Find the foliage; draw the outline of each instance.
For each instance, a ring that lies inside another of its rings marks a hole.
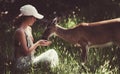
[[[38,55],[52,48],[53,48],[58,52],[59,58],[59,65],[57,67],[50,70],[44,70],[45,68],[41,69],[39,65],[36,67],[32,67],[30,71],[27,73],[34,74],[38,74],[40,73],[45,74],[43,73],[50,74],[119,74],[120,72],[120,59],[119,54],[120,56],[119,48],[117,46],[113,45],[109,47],[103,48],[92,48],[89,50],[87,63],[82,63],[80,53],[81,55],[81,51],[80,48],[77,47],[72,44],[66,42],[59,38],[55,36],[54,36],[49,39],[54,43],[48,47],[40,47],[37,49],[37,53],[34,55]],[[11,27],[11,29],[7,29],[8,24],[7,23],[3,23],[4,27],[5,25],[7,25],[6,27],[3,28],[6,30],[2,32],[4,33],[2,34],[6,34],[5,35],[3,39],[4,41],[5,39],[4,43],[0,43],[2,44],[1,49],[0,55],[4,57],[0,58],[2,60],[1,63],[0,68],[4,69],[3,70],[1,73],[11,74],[10,73],[11,66],[10,68],[11,63],[10,59],[12,55],[12,47],[13,49],[11,42],[12,37],[14,29],[12,29],[12,26],[9,25],[9,27]],[[63,27],[69,28],[75,26],[76,23],[81,22],[79,21],[81,20],[77,21],[78,18],[68,18],[68,20],[65,20],[61,21],[60,25],[65,26]],[[37,25],[33,26],[33,32],[35,39],[36,40],[40,39],[41,34],[43,31],[43,27],[40,27],[43,25],[39,25],[35,24]],[[69,25],[71,26],[68,26]]]

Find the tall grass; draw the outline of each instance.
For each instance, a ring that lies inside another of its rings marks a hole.
[[[50,70],[43,70],[46,68],[40,68],[40,66],[34,67],[32,67],[28,74],[119,74],[120,72],[120,52],[119,48],[115,45],[109,46],[111,47],[101,48],[91,48],[88,53],[88,59],[86,63],[82,63],[80,53],[81,55],[81,49],[78,47],[74,46],[74,45],[67,42],[55,36],[53,36],[49,39],[53,42],[52,43],[50,46],[46,47],[39,47],[37,50],[36,56],[39,55],[44,52],[50,49],[55,49],[57,52],[59,56],[59,65],[57,67]],[[64,27],[69,28],[76,26],[76,24],[80,22],[81,20],[77,18],[68,18],[63,20],[58,24]],[[36,40],[40,39],[40,37],[43,31],[44,31],[42,27],[40,26],[35,25],[33,29],[33,34]],[[8,68],[6,73],[8,74],[10,73],[9,68]],[[9,51],[9,46],[5,48],[7,48],[7,51]],[[8,45],[9,45],[10,44],[6,44]]]

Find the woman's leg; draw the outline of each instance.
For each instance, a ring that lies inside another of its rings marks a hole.
[[[57,52],[53,49],[49,49],[49,50],[34,58],[33,60],[33,64],[36,64],[40,62],[46,62],[50,63],[51,68],[52,67],[56,67],[54,66],[58,65],[58,61],[59,61]]]

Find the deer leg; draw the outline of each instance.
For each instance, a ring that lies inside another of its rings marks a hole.
[[[86,62],[87,58],[87,50],[86,46],[81,46],[82,51],[81,55],[83,62]]]
[[[81,47],[82,51],[81,55],[83,63],[84,62],[88,61],[87,60],[87,54],[88,44],[86,40],[82,39],[83,40],[78,41],[78,43]]]

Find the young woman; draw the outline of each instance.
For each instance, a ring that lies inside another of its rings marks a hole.
[[[40,62],[46,62],[50,63],[50,66],[53,67],[57,65],[58,63],[58,57],[57,52],[53,49],[51,49],[45,52],[38,56],[34,56],[35,50],[38,46],[49,46],[51,43],[51,41],[43,40],[38,40],[38,41],[34,43],[33,44],[34,40],[32,33],[32,29],[31,27],[36,20],[37,19],[42,19],[43,17],[43,15],[39,14],[35,7],[31,5],[25,5],[20,8],[21,14],[18,16],[16,22],[15,20],[15,25],[17,25],[17,28],[15,32],[14,39],[14,45],[15,49],[14,47],[15,51],[14,54],[15,68],[20,69],[24,69],[31,65],[32,64],[36,64]]]

